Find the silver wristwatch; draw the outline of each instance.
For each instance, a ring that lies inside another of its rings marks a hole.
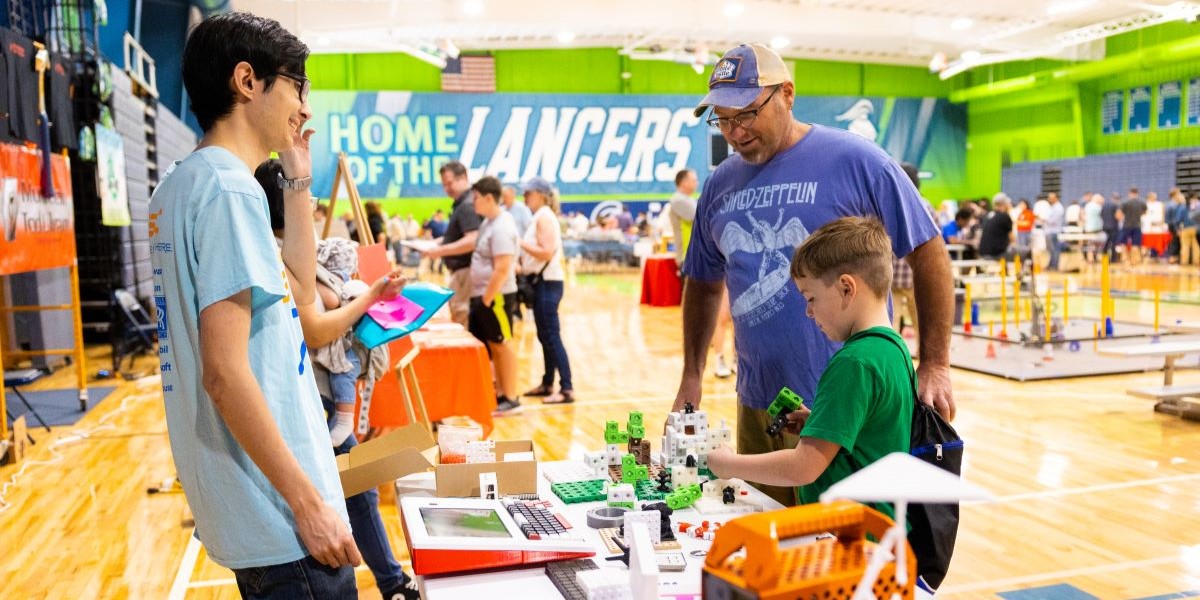
[[[277,173],[277,184],[280,189],[285,190],[306,190],[311,186],[312,180],[312,176],[294,179],[286,179],[282,173]]]

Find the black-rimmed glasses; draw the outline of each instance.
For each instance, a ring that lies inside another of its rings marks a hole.
[[[295,75],[282,71],[277,73],[278,75],[289,79],[300,84],[299,93],[299,98],[302,103],[305,103],[311,87],[311,82],[308,78]]]
[[[760,111],[769,104],[775,93],[779,90],[781,86],[777,86],[757,108],[740,113],[733,117],[718,117],[714,115],[710,116],[706,121],[710,126],[715,127],[724,132],[731,131],[734,125],[745,129],[751,128]]]

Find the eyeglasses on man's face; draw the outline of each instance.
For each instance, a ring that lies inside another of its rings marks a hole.
[[[299,94],[299,98],[302,103],[306,102],[311,86],[311,82],[308,78],[295,75],[281,71],[277,73],[277,74],[299,84],[298,92]]]
[[[751,128],[760,111],[768,105],[775,94],[779,90],[781,86],[777,86],[768,96],[765,100],[754,109],[744,111],[733,117],[719,117],[714,114],[707,119],[707,122],[710,126],[715,127],[724,132],[730,132],[735,126],[745,129]]]

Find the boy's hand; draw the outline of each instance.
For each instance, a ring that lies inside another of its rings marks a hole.
[[[787,423],[783,430],[796,435],[799,435],[807,419],[811,415],[811,410],[802,405],[800,408],[791,412],[786,415]]]
[[[707,455],[708,465],[709,470],[720,479],[728,479],[735,475],[730,470],[734,457],[738,455],[727,446],[721,445],[715,450]]]

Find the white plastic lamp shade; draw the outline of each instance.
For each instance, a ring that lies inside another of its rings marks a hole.
[[[822,502],[845,499],[863,502],[886,502],[947,503],[988,500],[994,498],[991,493],[952,474],[905,453],[893,453],[874,463],[829,488],[820,498]]]

